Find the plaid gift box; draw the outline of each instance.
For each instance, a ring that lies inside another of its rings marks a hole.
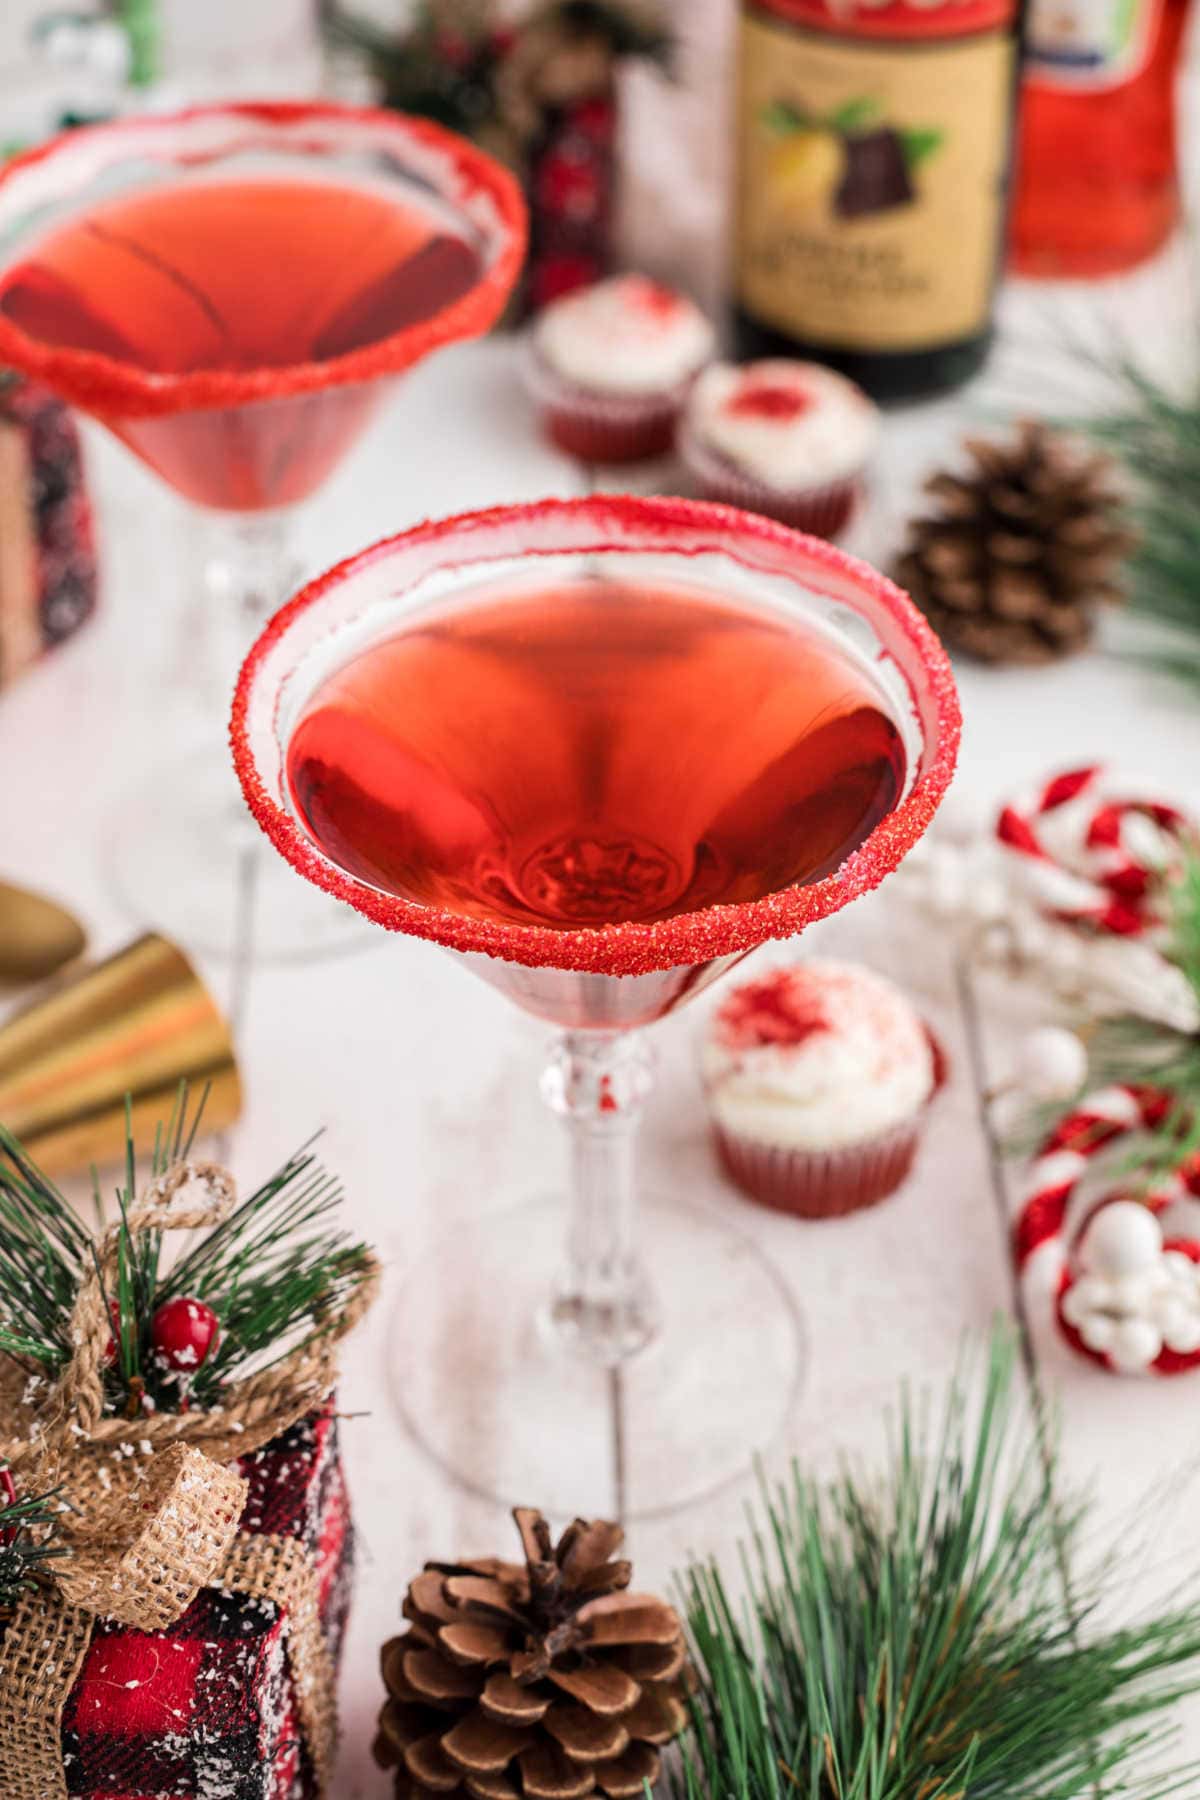
[[[49,392],[17,375],[0,374],[0,687],[7,684],[50,649],[72,634],[92,613],[96,598],[97,574],[91,515],[77,431],[67,408]]]
[[[301,1730],[293,1676],[287,1656],[288,1621],[279,1603],[245,1593],[204,1589],[169,1631],[141,1632],[110,1621],[98,1622],[62,1718],[62,1748],[68,1794],[94,1800],[308,1800],[319,1791],[312,1760]],[[294,1540],[308,1555],[317,1578],[321,1630],[336,1667],[347,1615],[353,1569],[353,1535],[332,1402],[237,1463],[250,1488],[239,1525],[240,1533]]]

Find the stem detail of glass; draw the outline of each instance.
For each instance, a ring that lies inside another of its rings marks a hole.
[[[221,515],[205,570],[205,586],[209,610],[208,628],[211,651],[206,675],[213,688],[223,731],[229,704],[243,660],[266,622],[300,584],[301,566],[292,544],[292,514],[288,510]]]
[[[542,1081],[543,1098],[568,1129],[571,1193],[565,1266],[548,1305],[549,1323],[560,1339],[578,1355],[611,1367],[642,1349],[656,1334],[658,1322],[652,1291],[635,1248],[636,1194],[634,1176],[636,1130],[644,1104],[653,1084],[651,1055],[640,1032],[614,1033],[566,1032],[557,1044]]]

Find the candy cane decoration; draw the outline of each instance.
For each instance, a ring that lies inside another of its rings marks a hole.
[[[1116,791],[1106,779],[1102,765],[1092,765],[1052,777],[1028,801],[1004,806],[996,824],[996,838],[1022,862],[1025,883],[1042,911],[1051,918],[1123,937],[1144,937],[1164,924],[1158,902],[1162,881],[1179,864],[1181,847],[1196,829],[1177,808],[1156,800]]]
[[[1101,1366],[1122,1373],[1150,1372],[1168,1377],[1200,1366],[1200,1241],[1183,1238],[1164,1239],[1158,1216],[1180,1200],[1200,1198],[1200,1156],[1185,1161],[1156,1188],[1133,1199],[1119,1189],[1097,1198],[1082,1222],[1072,1225],[1069,1218],[1092,1159],[1130,1134],[1162,1126],[1175,1101],[1161,1090],[1117,1084],[1087,1095],[1049,1134],[1031,1168],[1022,1207],[1014,1227],[1013,1252],[1018,1272],[1053,1296],[1056,1325],[1073,1350]]]

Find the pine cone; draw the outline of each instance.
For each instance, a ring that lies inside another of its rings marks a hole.
[[[462,1793],[483,1800],[578,1800],[595,1790],[616,1800],[634,1800],[660,1773],[659,1751],[683,1728],[685,1653],[681,1624],[673,1608],[656,1598],[626,1594],[632,1571],[628,1561],[612,1560],[624,1537],[615,1523],[574,1521],[554,1546],[545,1519],[533,1509],[515,1509],[526,1565],[487,1559],[456,1564],[431,1563],[412,1581],[402,1607],[411,1629],[382,1648],[382,1671],[390,1697],[382,1710],[374,1753],[382,1767],[396,1769],[395,1792],[405,1800]]]
[[[940,510],[912,522],[910,542],[898,565],[897,576],[947,645],[989,662],[1041,663],[1082,648],[1091,636],[1099,603],[1122,596],[1116,573],[1134,538],[1121,521],[1122,500],[1110,484],[1111,458],[1084,455],[1039,424],[1026,421],[1011,444],[966,440],[975,468],[965,476],[942,471],[926,482],[926,490],[940,502]]]

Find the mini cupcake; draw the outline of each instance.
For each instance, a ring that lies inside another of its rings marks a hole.
[[[627,275],[610,279],[573,293],[545,307],[533,329],[527,366],[530,390],[540,408],[547,436],[565,452],[587,462],[628,463],[665,454],[672,448],[679,418],[691,382],[714,352],[714,333],[707,319],[689,299],[641,275]]]
[[[715,1015],[703,1050],[703,1069],[718,1156],[727,1176],[751,1198],[771,1208],[813,1218],[840,1215],[881,1201],[901,1184],[912,1166],[927,1105],[940,1081],[940,1053],[915,1009],[892,983],[860,966],[814,960],[786,967],[734,988]]]
[[[847,525],[863,493],[865,472],[879,433],[879,410],[855,384],[821,365],[778,359],[744,365],[714,364],[696,382],[689,396],[678,445],[693,481],[705,497],[772,516],[797,529],[831,539]]]

